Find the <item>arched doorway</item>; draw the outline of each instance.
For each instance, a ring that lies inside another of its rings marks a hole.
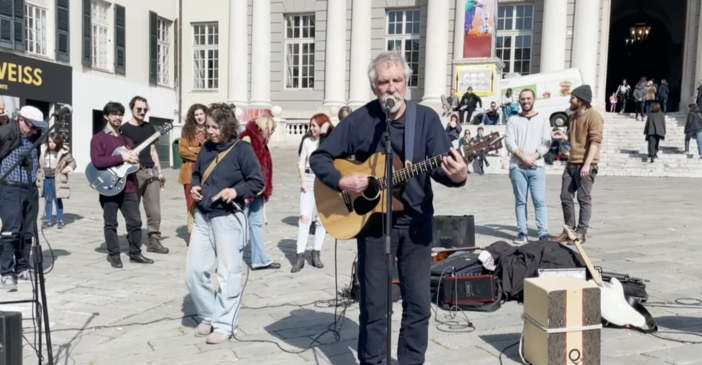
[[[679,110],[683,71],[685,25],[687,0],[668,0],[664,2],[656,0],[613,0],[611,11],[606,89],[607,98],[616,90],[623,79],[627,79],[633,90],[640,78],[645,76],[647,80],[653,79],[655,84],[660,84],[662,79],[666,79],[670,92],[667,104],[668,112]],[[631,43],[626,41],[630,38],[629,28],[642,21],[652,28],[649,35],[642,43]],[[634,112],[634,99],[629,99],[627,103],[627,112]]]

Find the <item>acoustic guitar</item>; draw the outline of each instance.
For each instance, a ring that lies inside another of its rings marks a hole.
[[[315,179],[314,192],[317,210],[321,221],[328,234],[336,239],[345,240],[354,238],[360,234],[371,219],[378,213],[384,213],[386,205],[386,186],[388,182],[385,176],[385,155],[380,152],[372,155],[364,162],[352,161],[344,159],[336,159],[333,163],[335,168],[344,176],[355,174],[367,175],[369,180],[367,189],[361,193],[354,193],[346,191],[337,191],[327,186],[318,179]],[[393,188],[392,211],[400,211],[404,208],[400,198],[399,186],[412,178],[440,167],[444,156],[448,155],[448,152],[414,164],[403,165],[395,153],[393,156],[393,174],[391,184]],[[458,152],[464,159],[468,163],[480,156],[492,151],[496,151],[502,148],[502,138],[497,131],[467,145],[457,148]]]

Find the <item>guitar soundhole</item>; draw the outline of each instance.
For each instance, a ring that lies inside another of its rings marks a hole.
[[[377,200],[380,194],[380,185],[376,177],[371,175],[372,176],[368,176],[368,185],[362,195],[366,200],[372,201]]]

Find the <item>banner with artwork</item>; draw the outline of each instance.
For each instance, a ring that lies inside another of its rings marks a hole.
[[[465,20],[464,31],[463,58],[489,58],[493,56],[494,42],[495,18],[497,6],[496,5],[496,0],[465,0],[464,5],[464,16]]]
[[[574,78],[564,78],[560,80],[545,80],[545,81],[533,84],[523,84],[519,83],[519,78],[513,79],[504,79],[501,83],[501,94],[504,96],[508,88],[512,88],[512,95],[518,95],[522,90],[529,89],[535,92],[536,100],[547,99],[561,97],[569,97],[574,84],[578,85],[578,80]]]
[[[472,87],[474,93],[481,97],[485,96],[489,96],[493,94],[493,81],[495,68],[494,64],[472,64],[468,65],[459,65],[455,66],[455,73],[454,87],[456,94],[460,97],[465,93],[468,87]]]

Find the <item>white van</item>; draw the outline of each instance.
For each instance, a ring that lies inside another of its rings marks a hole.
[[[559,71],[506,78],[501,80],[501,95],[504,96],[508,88],[511,88],[516,100],[522,89],[532,89],[535,93],[536,98],[534,109],[538,112],[546,115],[550,120],[552,127],[563,127],[567,121],[570,104],[570,92],[575,88],[582,85],[582,77],[578,68],[572,68]]]

